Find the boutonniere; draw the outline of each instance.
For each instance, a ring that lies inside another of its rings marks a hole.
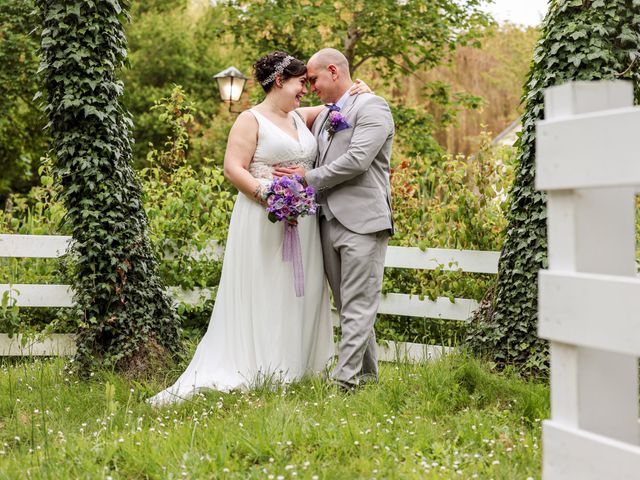
[[[328,116],[328,120],[325,125],[325,129],[328,133],[330,138],[336,133],[342,130],[346,129],[351,128],[351,125],[347,122],[345,118],[340,112],[340,108],[334,104],[327,105],[330,111]]]

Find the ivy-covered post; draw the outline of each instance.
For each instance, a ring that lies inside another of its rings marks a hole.
[[[117,69],[123,66],[127,55],[127,47],[122,22],[128,19],[125,2],[114,0],[38,0],[43,23],[40,70],[48,96],[46,108],[52,137],[52,153],[55,174],[61,186],[61,195],[68,213],[66,218],[74,239],[72,250],[75,265],[73,285],[79,326],[77,359],[85,371],[96,365],[110,366],[133,375],[143,373],[151,366],[165,360],[179,349],[179,320],[156,272],[156,264],[146,231],[148,222],[141,200],[141,188],[131,166],[132,120],[118,103],[124,87],[116,77]]]
[[[519,151],[518,167],[512,191],[506,236],[499,267],[497,284],[490,297],[482,303],[472,323],[468,341],[474,351],[492,356],[499,364],[513,363],[538,372],[548,370],[548,346],[537,335],[537,272],[547,266],[546,196],[535,189],[535,122],[544,117],[543,89],[573,80],[580,81],[627,79],[634,81],[636,102],[640,96],[640,3],[632,0],[551,0],[549,11],[543,23],[541,36],[534,53],[534,58],[522,98],[525,108],[522,133],[517,144]]]

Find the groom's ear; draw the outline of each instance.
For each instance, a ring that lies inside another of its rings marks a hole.
[[[327,67],[331,75],[333,80],[335,80],[338,76],[338,70],[337,66],[333,64],[329,64]]]

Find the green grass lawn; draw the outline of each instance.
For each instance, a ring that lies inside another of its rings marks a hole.
[[[210,478],[313,479],[376,479],[446,478],[515,479],[539,478],[541,469],[540,420],[549,416],[548,386],[522,380],[513,374],[493,374],[485,364],[460,355],[426,365],[382,364],[380,382],[350,394],[341,393],[314,377],[286,388],[260,390],[250,393],[206,394],[182,405],[155,410],[143,401],[165,385],[133,382],[107,372],[83,381],[69,375],[63,359],[6,361],[0,366],[0,479],[46,478],[51,479],[206,479]]]

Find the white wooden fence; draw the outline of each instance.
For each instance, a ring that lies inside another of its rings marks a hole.
[[[496,274],[499,252],[434,249],[423,251],[417,248],[388,247],[385,266],[396,268],[458,270],[466,272]],[[468,299],[456,299],[453,303],[447,298],[440,298],[433,301],[404,294],[388,294],[381,297],[379,313],[417,317],[464,321],[468,320],[477,306],[477,301]],[[0,235],[0,257],[53,258],[64,255],[71,238],[63,236]],[[73,305],[73,293],[69,285],[0,284],[0,298],[8,290],[12,302],[20,307],[69,307]],[[0,334],[0,356],[39,355],[70,355],[76,350],[73,335],[55,334],[42,341],[32,341],[21,347],[20,336],[9,339],[6,334]],[[448,347],[412,343],[389,342],[380,349],[380,358],[384,360],[394,360],[399,358],[416,361],[437,357],[449,351]],[[195,304],[208,295],[209,291],[180,291],[173,288],[172,293],[177,300],[189,304]]]
[[[574,83],[548,89],[545,95],[545,120],[537,125],[537,188],[548,192],[549,269],[539,273],[539,335],[551,341],[551,419],[543,423],[543,478],[547,480],[640,479],[640,431],[638,421],[638,358],[640,354],[640,280],[636,275],[635,250],[636,195],[640,187],[640,148],[637,141],[640,130],[640,108],[633,106],[633,86],[624,82],[600,82],[596,83]]]

